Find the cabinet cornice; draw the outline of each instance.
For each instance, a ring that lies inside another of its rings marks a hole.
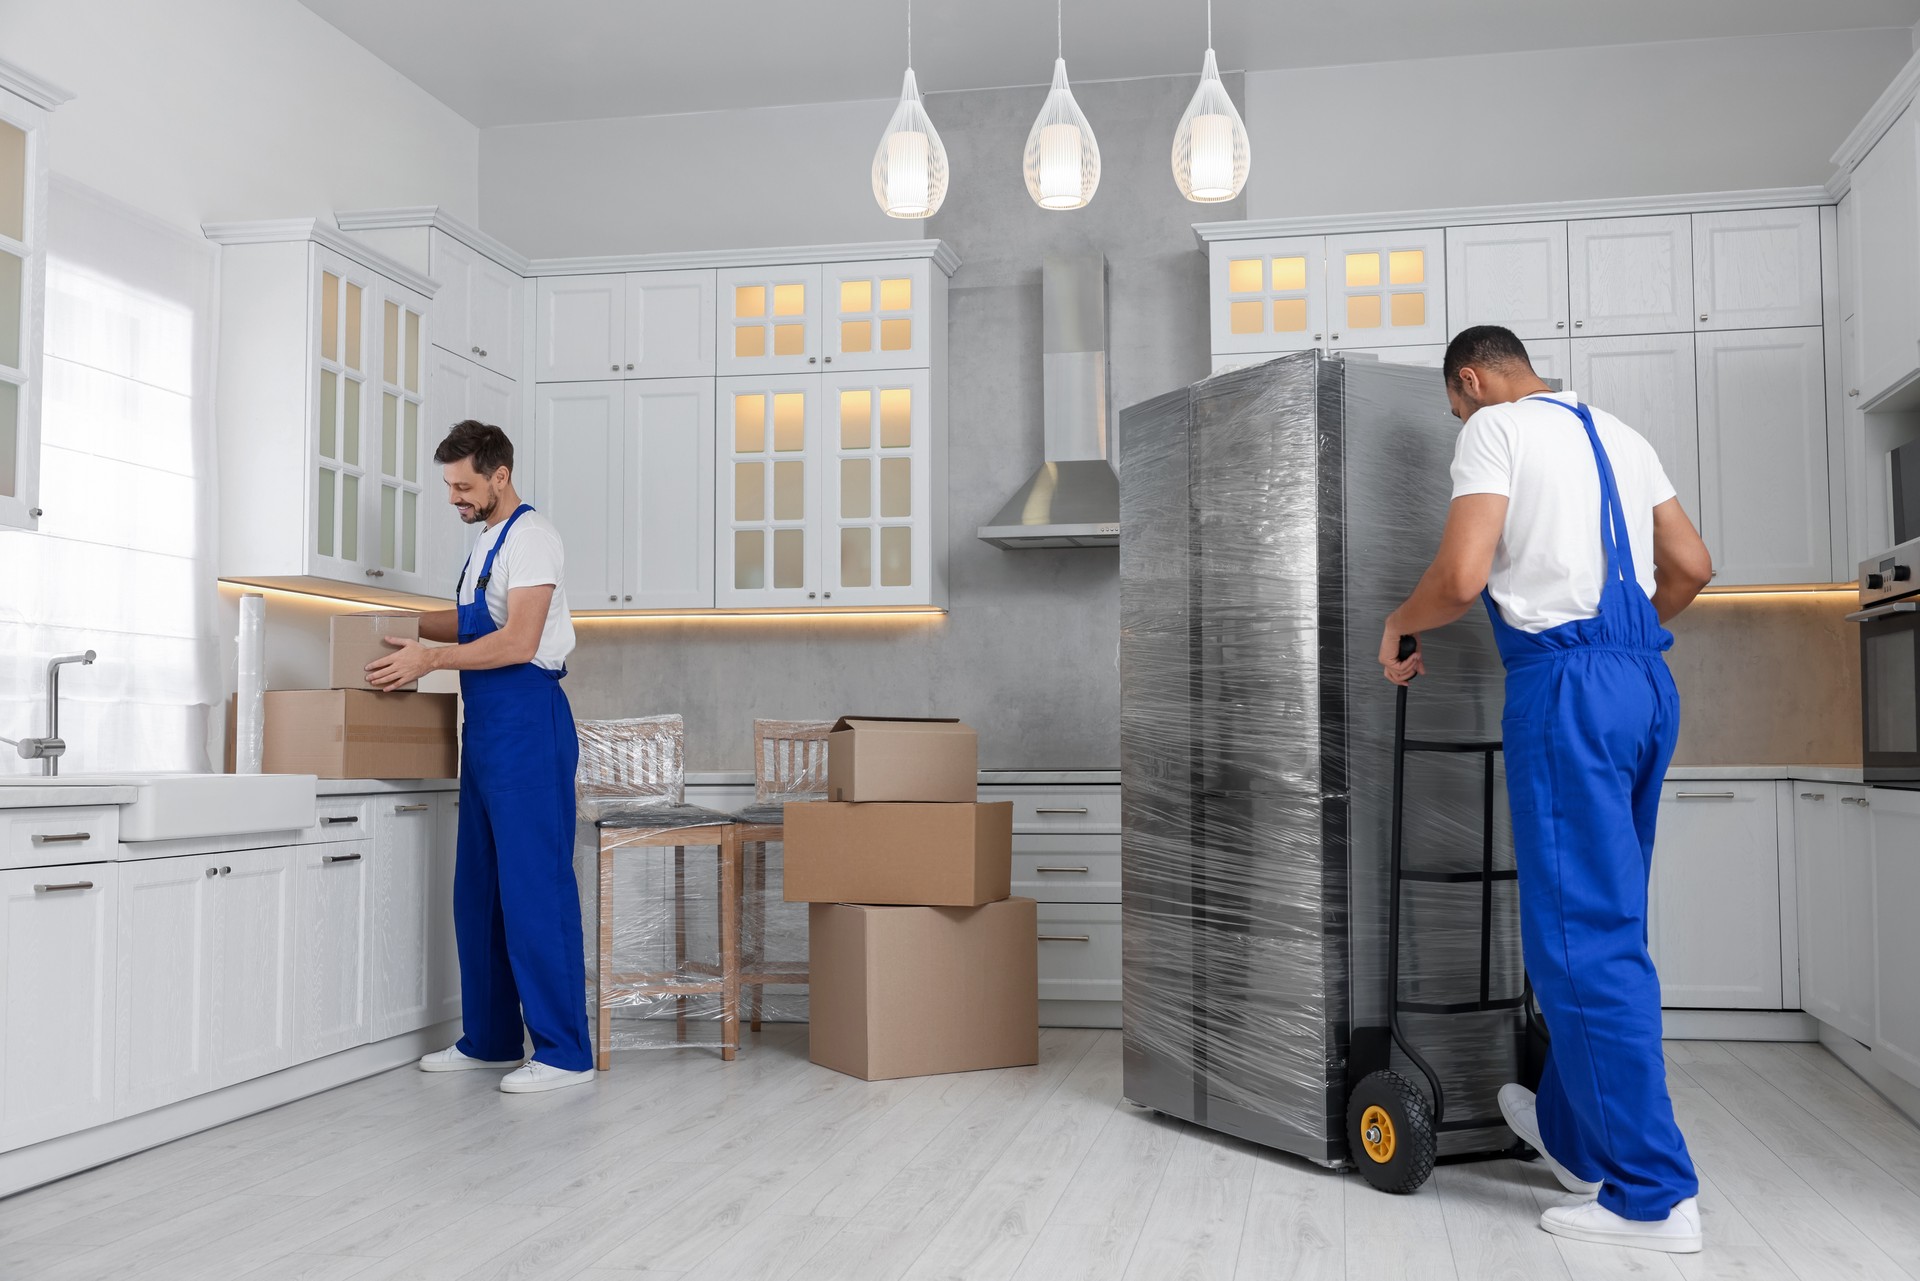
[[[429,277],[315,219],[298,219],[214,222],[202,223],[202,231],[207,238],[223,245],[307,241],[320,244],[430,300],[438,290],[440,284]]]

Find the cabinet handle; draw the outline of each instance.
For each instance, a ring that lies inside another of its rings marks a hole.
[[[1860,395],[1860,391],[1856,388],[1848,391],[1847,395],[1851,398],[1856,398]]]
[[[808,592],[808,599],[816,599],[816,593],[814,592]]]
[[[633,598],[631,595],[627,595],[623,598],[627,602],[631,602]]]
[[[479,347],[476,345],[469,348],[475,355],[484,354]]]
[[[94,889],[94,882],[89,880],[68,883],[50,884],[36,884],[34,888],[35,894],[47,894],[71,891],[82,891]]]
[[[808,357],[808,363],[813,364],[818,362],[817,357]]]
[[[610,595],[609,598],[610,603],[617,603],[617,595]]]
[[[832,356],[828,356],[824,358],[824,363],[832,363]]]
[[[1584,327],[1584,321],[1575,320],[1574,325],[1576,329]]]
[[[1056,935],[1042,934],[1037,936],[1037,941],[1045,942],[1049,941],[1056,942],[1073,942],[1086,943],[1091,941],[1090,935]]]
[[[1324,337],[1323,333],[1315,333],[1313,336],[1313,340],[1317,342],[1323,341]]]
[[[1869,803],[1866,798],[1842,797],[1842,804],[1855,805],[1862,808],[1869,808]]]
[[[1090,868],[1086,866],[1042,866],[1035,869],[1038,874],[1052,873],[1069,874],[1089,874]]]
[[[632,363],[628,363],[625,365],[625,369],[630,371],[634,369],[635,365]]]
[[[1702,322],[1706,322],[1710,319],[1708,313],[1701,313],[1698,319]]]
[[[1036,814],[1045,815],[1050,814],[1073,815],[1088,815],[1090,811],[1088,807],[1036,807]]]
[[[418,804],[397,805],[393,808],[396,814],[428,811],[431,807],[431,803],[416,803]]]
[[[618,372],[620,368],[619,364],[615,363],[609,367],[613,371]]]
[[[1810,793],[1799,793],[1799,798],[1804,800],[1819,801],[1823,801],[1827,798],[1825,793]]]
[[[327,816],[322,819],[322,826],[329,826],[355,824],[359,822],[359,818],[356,814],[347,816]]]
[[[365,571],[367,576],[377,578],[384,576],[384,570],[377,568],[370,568]]]
[[[1733,800],[1737,798],[1737,792],[1690,792],[1683,791],[1675,793],[1675,800]]]
[[[36,845],[82,842],[90,840],[90,832],[76,832],[63,834],[34,834],[31,842]]]
[[[363,856],[359,853],[343,855],[322,855],[323,864],[347,863],[360,861]]]
[[[231,874],[232,870],[231,866],[222,866],[219,870],[221,876],[226,876]]]
[[[1558,329],[1563,329],[1567,326],[1565,321],[1557,321],[1555,327]]]
[[[832,599],[832,593],[830,592],[824,592],[824,599]]]
[[[219,876],[219,868],[209,866],[205,871],[206,878],[213,878]]]
[[[1337,342],[1341,340],[1341,335],[1337,333],[1333,333],[1331,336],[1330,341]]]

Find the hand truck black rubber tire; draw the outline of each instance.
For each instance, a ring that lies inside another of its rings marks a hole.
[[[1362,1177],[1372,1186],[1386,1193],[1403,1194],[1415,1192],[1426,1182],[1434,1167],[1437,1145],[1431,1107],[1424,1094],[1408,1080],[1390,1069],[1369,1073],[1350,1093],[1347,1112],[1347,1135],[1352,1159]]]

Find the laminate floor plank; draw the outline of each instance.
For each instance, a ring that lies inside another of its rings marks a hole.
[[[887,1181],[858,1214],[840,1222],[844,1225],[810,1256],[800,1260],[778,1281],[896,1281],[911,1267],[948,1218],[952,1206],[965,1197],[982,1174],[976,1170],[923,1168],[903,1171]]]
[[[1510,1161],[1483,1161],[1438,1166],[1430,1181],[1441,1207],[1453,1258],[1462,1276],[1479,1281],[1572,1281],[1572,1277],[1551,1236],[1538,1228],[1534,1196],[1521,1163]]]
[[[1291,1157],[1274,1155],[1261,1157],[1254,1167],[1248,1208],[1235,1273],[1237,1281],[1264,1281],[1283,1276],[1298,1281],[1343,1281],[1346,1275],[1346,1199],[1355,1177],[1345,1173],[1328,1171]]]
[[[1818,1054],[1804,1052],[1805,1046],[1745,1043],[1737,1047],[1739,1060],[1825,1126],[1873,1160],[1888,1176],[1920,1195],[1920,1129],[1823,1048],[1812,1047]],[[1845,1075],[1853,1084],[1839,1080],[1836,1074]]]

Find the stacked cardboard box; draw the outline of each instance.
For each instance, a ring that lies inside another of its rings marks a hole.
[[[365,677],[365,665],[393,651],[386,637],[419,638],[419,615],[368,613],[333,617],[329,640],[329,689],[268,691],[265,696],[263,771],[271,773],[308,773],[324,778],[454,778],[458,769],[457,695],[417,692],[417,682],[389,691],[376,690]]]
[[[868,1080],[1031,1064],[1038,1062],[1036,906],[1032,899],[1010,898],[1012,805],[977,802],[978,736],[958,721],[843,718],[829,738],[829,801],[791,804],[785,810],[785,898],[810,906],[810,1037],[813,1062]]]

